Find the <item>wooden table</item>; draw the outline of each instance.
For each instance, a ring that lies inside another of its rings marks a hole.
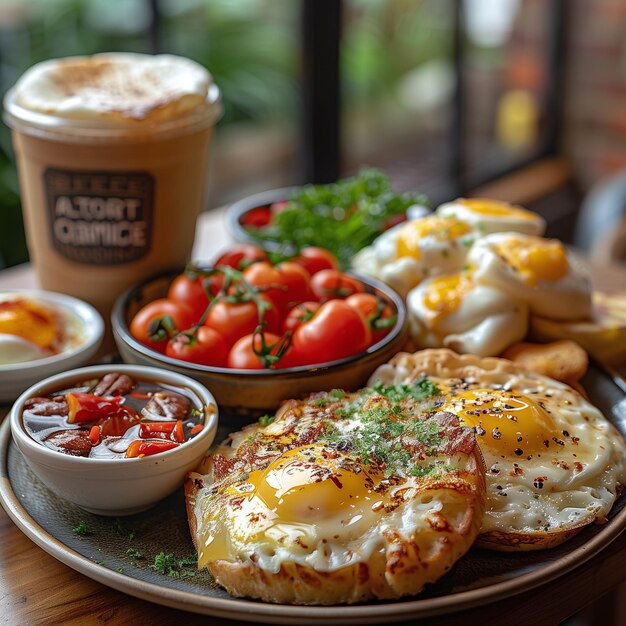
[[[169,625],[174,623],[197,624],[232,624],[241,623],[210,617],[200,616],[152,604],[121,593],[85,577],[57,561],[34,544],[13,524],[4,511],[0,508],[0,623],[25,626],[39,624],[142,624]],[[553,625],[593,604],[593,622],[605,626],[626,623],[626,609],[614,600],[621,595],[614,591],[626,578],[626,532],[603,551],[572,572],[539,588],[487,606],[465,611],[461,614],[427,620],[430,625],[444,624],[457,625],[506,623],[510,626],[532,624],[536,626]],[[209,259],[228,241],[221,210],[202,215],[199,221],[193,258]],[[0,288],[35,288],[37,284],[32,267],[25,265],[0,272]],[[626,269],[622,267],[591,268],[595,286],[608,291],[626,287]],[[6,414],[8,406],[0,407],[0,419]]]

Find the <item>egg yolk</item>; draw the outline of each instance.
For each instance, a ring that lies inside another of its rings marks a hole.
[[[482,215],[498,217],[513,217],[525,220],[536,220],[537,218],[535,214],[521,207],[498,201],[484,198],[474,198],[468,199],[462,198],[458,202],[469,209],[473,212]]]
[[[53,313],[27,300],[16,299],[0,302],[0,334],[6,334],[18,336],[42,348],[51,348],[57,334],[57,325]]]
[[[449,275],[436,278],[432,280],[427,289],[423,300],[424,304],[427,308],[435,313],[435,320],[442,318],[452,313],[458,309],[462,300],[468,292],[472,290],[475,285],[472,278],[472,274],[468,272]]]
[[[434,215],[411,221],[403,226],[398,236],[397,243],[397,251],[398,257],[409,256],[418,259],[420,256],[420,245],[422,240],[426,237],[434,237],[438,242],[451,241],[460,237],[466,234],[471,230],[469,225],[455,218],[447,218]]]
[[[558,240],[551,240],[538,237],[529,237],[522,239],[510,239],[497,245],[496,252],[507,264],[516,270],[522,280],[530,286],[534,286],[540,280],[552,282],[559,280],[568,274],[569,264],[564,246]]]
[[[342,454],[320,444],[312,444],[287,451],[262,470],[252,471],[244,484],[229,490],[234,501],[223,511],[208,511],[209,527],[198,547],[200,567],[211,561],[232,559],[231,541],[236,536],[238,543],[254,543],[262,536],[265,542],[274,543],[276,536],[288,534],[294,537],[318,537],[317,528],[325,529],[324,535],[331,535],[360,522],[370,527],[382,507],[373,507],[383,499],[374,489],[383,476],[361,465],[341,466]],[[307,547],[297,541],[290,549],[299,550]]]
[[[446,409],[454,413],[468,426],[475,428],[479,446],[488,448],[497,455],[509,458],[526,457],[548,448],[557,430],[554,421],[548,412],[531,398],[514,392],[498,391],[487,389],[477,389],[460,393],[448,401]]]
[[[339,468],[336,459],[326,458],[324,447],[314,444],[287,451],[263,470],[251,472],[248,482],[254,486],[254,491],[249,495],[259,498],[282,522],[306,522],[313,523],[318,520],[341,516],[343,523],[348,523],[355,513],[371,506],[381,498],[373,489],[375,482],[370,472],[360,466],[350,469]]]

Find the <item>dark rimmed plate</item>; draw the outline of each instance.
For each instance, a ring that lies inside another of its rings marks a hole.
[[[52,556],[85,575],[111,587],[146,600],[184,610],[239,620],[283,624],[367,624],[422,618],[454,612],[482,605],[527,591],[565,574],[602,550],[626,528],[626,497],[621,498],[611,512],[607,525],[589,527],[564,545],[545,552],[511,554],[472,550],[460,560],[452,571],[418,597],[400,601],[372,603],[354,606],[306,607],[268,604],[255,601],[231,598],[222,590],[214,586],[204,573],[196,574],[193,568],[184,568],[179,578],[156,573],[150,566],[159,552],[172,553],[179,559],[193,553],[182,494],[175,494],[147,512],[117,521],[86,513],[52,494],[34,477],[11,440],[8,423],[6,419],[0,431],[0,500],[8,514],[24,533]],[[626,436],[626,397],[612,379],[593,366],[583,382],[592,400],[617,427]],[[82,521],[86,522],[91,534],[81,536],[72,531]],[[140,559],[133,550],[144,554]],[[227,430],[238,428],[231,423]],[[223,428],[217,438],[226,434]]]

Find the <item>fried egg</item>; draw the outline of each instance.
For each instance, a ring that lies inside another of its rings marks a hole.
[[[565,247],[560,241],[516,233],[495,233],[480,239],[471,249],[467,259],[469,266],[473,268],[476,282],[499,289],[511,297],[527,303],[531,312],[544,317],[563,320],[588,318],[591,313],[591,286],[588,274],[581,264]]]
[[[50,349],[57,338],[58,330],[57,316],[49,309],[29,299],[21,298],[14,298],[0,301],[0,333],[17,336],[42,349]]]
[[[495,200],[483,198],[460,198],[451,202],[443,204],[437,208],[436,213],[443,217],[453,217],[471,225],[477,230],[484,234],[499,232],[516,232],[539,236],[544,234],[546,225],[544,219],[537,214],[522,207]]]
[[[47,307],[33,300],[10,293],[0,295],[0,364],[24,362],[51,355],[56,353],[60,341],[61,333],[58,314]]]
[[[337,391],[315,395],[304,401],[287,403],[269,426],[253,425],[234,435],[211,455],[188,480],[186,488],[190,524],[199,555],[198,567],[207,567],[216,580],[235,595],[258,597],[268,601],[323,604],[359,602],[371,597],[392,598],[415,593],[444,574],[469,547],[477,534],[484,506],[484,466],[470,428],[462,427],[454,416],[422,416],[413,412],[414,400],[368,390],[351,394]],[[434,391],[427,387],[424,398]]]
[[[498,355],[509,346],[525,337],[528,326],[528,307],[500,290],[476,283],[472,272],[465,271],[428,279],[409,292],[407,301],[412,337],[417,347],[447,347],[462,353],[473,353],[482,356]]]
[[[452,217],[443,217],[431,214],[427,216],[400,224],[379,236],[372,245],[361,250],[353,259],[353,268],[360,273],[370,275],[382,280],[404,295],[427,277],[458,271],[463,268],[468,250],[480,234],[467,223]]]
[[[0,292],[0,365],[20,363],[53,356],[67,350],[73,349],[85,341],[85,330],[79,317],[67,310],[45,301],[16,291]]]
[[[626,443],[621,435],[599,410],[568,386],[543,376],[533,374],[508,361],[467,355],[460,356],[448,350],[426,350],[413,355],[399,354],[373,374],[371,382],[382,380],[387,384],[410,383],[425,376],[441,390],[441,410],[457,416],[465,425],[473,428],[487,467],[487,504],[478,544],[498,550],[529,550],[554,546],[564,541],[589,523],[604,521],[626,481]]]

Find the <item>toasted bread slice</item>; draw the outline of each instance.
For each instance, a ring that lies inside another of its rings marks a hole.
[[[620,433],[599,411],[569,385],[535,373],[520,364],[499,358],[460,355],[446,349],[432,349],[409,354],[400,353],[376,370],[369,381],[395,385],[412,383],[426,377],[441,387],[444,400],[443,409],[451,410],[466,422],[474,425],[487,467],[487,507],[477,545],[501,551],[520,551],[550,548],[565,542],[588,524],[603,522],[626,481],[626,444]]]
[[[369,389],[352,394],[316,394],[301,402],[291,401],[283,406],[270,426],[252,425],[233,435],[202,462],[197,472],[189,474],[185,487],[190,530],[199,553],[199,564],[233,595],[257,598],[270,602],[324,605],[361,602],[371,598],[390,599],[416,594],[446,573],[474,542],[481,524],[485,503],[484,463],[471,429],[461,426],[455,416],[437,411],[425,418],[419,399],[407,398],[396,402]],[[289,476],[309,464],[320,473],[310,482],[300,481],[274,501],[270,485],[283,481],[281,472],[290,459]],[[371,457],[363,456],[365,438],[375,435],[385,441],[371,446]],[[376,419],[391,419],[395,438],[377,426]],[[263,516],[276,516],[269,522]]]

